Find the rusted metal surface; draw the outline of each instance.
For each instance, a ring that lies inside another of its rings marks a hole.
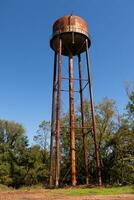
[[[89,85],[90,101],[91,109],[92,121],[93,131],[94,141],[95,149],[96,159],[96,163],[98,175],[98,180],[100,187],[102,184],[101,171],[100,167],[100,163],[99,152],[97,138],[96,127],[95,112],[93,98],[92,86],[91,82],[90,71],[90,62],[88,48],[88,40],[86,38],[86,52],[87,68],[88,77]]]
[[[60,32],[60,33],[71,32],[79,32],[84,34],[88,36],[88,28],[87,24],[81,17],[72,15],[68,15],[68,16],[61,17],[60,19],[56,20],[56,21],[53,26],[53,33],[54,35]]]
[[[92,130],[91,127],[87,126],[81,127],[76,127],[75,125],[74,129],[91,129],[90,132]],[[61,128],[65,128],[70,129],[70,127],[66,126],[61,126]]]
[[[87,24],[83,19],[78,16],[74,16],[70,15],[71,16],[65,16],[59,19],[54,23],[53,28],[53,32],[52,37],[50,41],[51,48],[56,51],[57,49],[58,44],[58,40],[59,34],[62,39],[62,54],[68,56],[69,56],[70,52],[74,55],[84,52],[86,50],[84,44],[82,47],[82,45],[86,38],[87,40],[88,38],[89,43],[88,41],[89,47],[91,42],[88,34],[88,28]]]
[[[66,77],[62,77],[62,79],[67,80],[68,80],[70,79]],[[75,80],[79,81],[79,78],[73,78],[73,80]],[[87,83],[88,79],[82,79],[82,81],[86,81]]]
[[[51,38],[50,43],[51,48],[55,51],[54,68],[53,86],[52,105],[51,132],[50,155],[50,187],[52,187],[54,180],[54,174],[55,176],[55,186],[57,187],[59,186],[60,172],[60,138],[64,132],[61,132],[61,129],[66,128],[70,131],[70,140],[71,162],[71,178],[72,186],[75,186],[77,181],[76,178],[76,165],[75,132],[76,129],[80,129],[82,133],[83,137],[83,142],[84,164],[85,169],[86,185],[89,181],[88,176],[88,157],[86,140],[87,134],[91,131],[91,127],[85,126],[84,119],[83,97],[84,89],[89,85],[90,100],[92,120],[93,132],[95,151],[99,185],[102,185],[101,176],[100,162],[99,155],[99,151],[97,141],[95,115],[92,90],[90,72],[90,68],[89,55],[88,48],[90,47],[91,43],[88,33],[88,28],[86,23],[81,17],[75,16],[69,15],[71,16],[65,16],[59,19],[54,23],[53,28],[53,33]],[[70,120],[69,126],[64,126],[66,127],[61,126],[61,120],[60,116],[61,106],[61,91],[65,92],[69,92],[69,107],[70,113],[69,122]],[[80,92],[80,100],[81,114],[82,124],[79,128],[75,122],[74,101],[74,92]],[[61,59],[62,55],[68,56],[69,60],[69,78],[62,77],[61,70],[62,65],[61,64]],[[88,79],[82,79],[81,56],[81,52],[86,52],[86,56],[87,68]],[[78,55],[78,64],[79,78],[73,78],[73,56]],[[69,80],[69,90],[65,88],[61,88],[61,80]],[[55,164],[53,167],[54,147],[54,138],[56,141],[56,155]],[[74,89],[74,80],[79,82],[79,91]],[[82,87],[82,81],[86,81],[84,85]],[[56,133],[56,137],[54,136],[54,132]],[[84,130],[87,129],[88,133]],[[56,59],[58,55],[58,60]],[[58,66],[56,65],[58,61]]]
[[[71,169],[72,173],[71,176],[72,186],[75,186],[76,184],[76,165],[75,148],[75,131],[74,126],[75,126],[74,122],[75,124],[74,111],[74,89],[73,72],[73,57],[70,53],[69,60],[69,96],[70,112],[70,139],[71,145],[70,143],[71,151]]]
[[[80,95],[80,99],[81,111],[81,115],[82,127],[84,127],[84,103],[83,98],[82,83],[82,77],[81,62],[81,57],[82,56],[78,55],[78,63],[79,77],[79,81]],[[86,182],[87,186],[89,184],[88,171],[88,166],[87,151],[86,136],[85,131],[86,130],[82,129],[83,140],[83,144],[84,160],[84,164],[85,172]]]
[[[62,47],[62,40],[63,39],[59,38],[59,42],[58,55],[58,79],[57,94],[57,103],[56,118],[56,175],[55,179],[56,183],[55,183],[57,188],[59,185],[60,168],[60,129],[61,121],[60,117],[61,103],[61,63]]]
[[[54,141],[55,125],[55,114],[56,108],[55,110],[56,102],[56,76],[57,60],[57,54],[55,51],[54,60],[54,68],[53,81],[53,85],[52,100],[52,107],[51,122],[51,133],[50,148],[50,178],[49,183],[51,188],[52,187],[54,183],[53,182],[54,176],[54,172],[53,174],[54,170],[53,166],[54,164]]]

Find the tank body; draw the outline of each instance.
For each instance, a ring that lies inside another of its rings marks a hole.
[[[50,41],[50,45],[53,50],[56,51],[58,50],[59,46],[59,38],[63,39],[62,40],[62,55],[68,56],[71,54],[74,56],[86,51],[86,48],[84,44],[86,38],[87,40],[88,38],[88,44],[90,48],[91,43],[88,32],[88,28],[87,24],[81,17],[77,16],[69,15],[70,16],[66,16],[62,17],[56,21],[53,25],[53,30],[52,37]]]

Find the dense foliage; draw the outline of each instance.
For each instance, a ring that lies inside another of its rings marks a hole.
[[[35,136],[34,137],[35,145],[29,146],[25,131],[22,125],[14,122],[4,120],[0,120],[0,184],[16,187],[17,188],[23,185],[27,185],[41,184],[48,185],[49,175],[49,151],[50,129],[50,123],[45,121],[41,122]],[[134,90],[129,90],[128,95],[129,100],[126,106],[126,111],[122,116],[117,113],[115,102],[106,98],[102,100],[101,104],[96,105],[96,117],[97,127],[98,143],[100,154],[101,168],[103,183],[108,184],[134,184]],[[85,126],[91,127],[91,129],[84,130],[86,135],[86,144],[88,153],[89,173],[89,179],[90,183],[96,183],[96,173],[95,160],[94,145],[92,133],[90,106],[89,102],[85,100],[84,105],[84,112]],[[61,165],[60,182],[62,185],[66,184],[70,184],[70,144],[69,129],[63,128],[61,134]],[[76,147],[77,177],[77,183],[81,184],[85,183],[85,174],[83,157],[83,142],[81,130],[77,128],[76,133]],[[78,127],[81,125],[80,110],[78,106],[75,116],[76,123]],[[68,113],[62,114],[62,126],[68,126]]]
[[[0,184],[4,184],[10,186],[16,187],[17,188],[23,185],[31,185],[39,183],[45,183],[47,182],[48,174],[48,165],[49,159],[48,154],[48,150],[44,149],[42,149],[39,145],[35,145],[30,147],[28,145],[28,140],[25,134],[24,128],[20,124],[3,120],[0,120]]]

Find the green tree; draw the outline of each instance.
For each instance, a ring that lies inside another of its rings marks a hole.
[[[128,103],[126,107],[128,116],[128,121],[129,119],[132,128],[134,129],[134,88],[131,88],[130,86],[125,90],[127,91],[127,95],[129,100],[128,99]]]
[[[110,178],[112,183],[125,184],[130,184],[134,183],[134,148],[133,150],[134,142],[134,132],[131,131],[128,121],[126,119],[122,119],[118,130],[110,142],[109,147],[112,151],[111,150],[110,174]]]
[[[45,121],[42,121],[39,125],[39,129],[38,127],[37,133],[34,137],[34,141],[42,148],[40,149],[48,149],[49,145],[50,133],[50,122],[48,122],[44,120]]]
[[[110,176],[110,162],[111,158],[110,155],[111,151],[108,145],[108,144],[114,136],[117,130],[117,113],[116,108],[115,101],[112,100],[107,98],[104,98],[101,103],[96,106],[96,120],[97,124],[96,125],[97,127],[98,143],[100,155],[101,168],[103,181],[105,183],[109,182]]]
[[[45,151],[40,148],[40,146],[38,145],[34,145],[30,147],[29,148],[25,156],[26,157],[21,158],[21,161],[25,163],[25,168],[26,172],[24,177],[24,184],[28,186],[34,185],[37,184],[43,184],[43,185],[48,183],[48,162],[48,151],[47,154],[47,158],[44,159],[44,152],[41,151]]]
[[[22,125],[17,123],[4,120],[0,120],[0,183],[17,187],[20,185],[23,180],[22,176],[23,172],[20,165],[20,159],[21,155],[23,155],[28,146],[28,141],[26,136],[25,135],[25,131]]]
[[[34,156],[39,159],[35,162],[35,169],[37,177],[38,182],[40,182],[44,184],[48,184],[49,172],[49,148],[50,132],[50,122],[44,121],[39,124],[39,130],[38,128],[37,133],[34,137],[34,140],[38,146],[39,147],[38,152],[39,156],[38,157]],[[34,149],[32,150],[33,154],[35,151],[33,151]]]

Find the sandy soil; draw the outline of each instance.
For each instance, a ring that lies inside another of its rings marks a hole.
[[[28,191],[21,191],[15,192],[17,191],[11,192],[13,191],[4,192],[0,192],[0,200],[134,200],[134,195],[126,194],[121,195],[117,195],[111,196],[113,195],[101,196],[100,195],[94,196],[96,195],[90,196],[81,196],[77,197],[77,196],[74,197],[66,196],[60,193],[56,193],[56,194],[52,192],[48,191],[41,190],[39,191],[34,192]]]

